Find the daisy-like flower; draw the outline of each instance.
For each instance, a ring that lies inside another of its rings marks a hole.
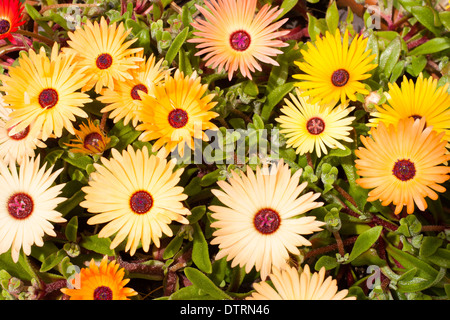
[[[228,181],[217,181],[222,190],[212,190],[213,194],[226,206],[213,205],[209,207],[215,220],[210,226],[217,229],[213,234],[214,238],[210,244],[218,244],[220,250],[215,258],[220,259],[226,256],[228,260],[233,260],[231,266],[244,266],[247,273],[254,267],[259,271],[263,280],[267,277],[273,268],[281,267],[289,258],[289,253],[299,254],[298,246],[311,246],[310,242],[302,236],[320,230],[324,223],[320,221],[316,221],[314,216],[300,216],[310,210],[322,206],[323,202],[314,202],[321,194],[309,192],[299,197],[307,185],[307,181],[299,185],[302,169],[297,170],[292,176],[288,165],[281,160],[270,168],[266,165],[258,166],[255,174],[250,167],[247,167],[247,173],[240,176],[234,171]]]
[[[347,97],[353,101],[357,99],[355,93],[368,94],[369,92],[361,81],[371,77],[370,71],[378,66],[372,62],[376,55],[374,54],[369,56],[371,50],[366,50],[367,43],[367,39],[360,36],[355,37],[349,46],[349,37],[348,32],[345,32],[342,41],[339,29],[337,29],[334,36],[327,31],[325,37],[317,36],[315,43],[307,42],[307,50],[301,50],[304,62],[294,62],[304,73],[292,75],[294,78],[302,81],[295,84],[302,89],[303,95],[312,97],[314,102],[321,101],[325,103],[342,101],[340,103],[345,103]]]
[[[144,50],[141,48],[128,48],[138,39],[136,38],[125,42],[126,38],[132,30],[126,30],[122,22],[117,27],[115,22],[109,25],[104,17],[101,17],[100,23],[87,21],[83,28],[79,27],[73,32],[69,32],[68,35],[71,40],[66,43],[70,46],[62,49],[65,52],[75,53],[79,68],[86,69],[87,84],[81,90],[86,91],[92,89],[95,85],[95,92],[100,94],[105,86],[114,91],[115,81],[120,82],[132,80],[132,76],[128,71],[139,67],[137,63],[144,60],[134,54]]]
[[[3,0],[0,4],[0,40],[7,38],[11,43],[15,44],[16,42],[12,34],[18,30],[18,28],[26,22],[23,18],[23,10],[24,8],[22,4],[19,0]]]
[[[131,279],[124,279],[125,273],[124,269],[119,266],[115,260],[108,263],[108,258],[105,256],[101,261],[98,267],[94,259],[91,260],[88,268],[81,269],[79,274],[76,275],[75,285],[73,289],[67,288],[62,288],[61,290],[64,294],[69,296],[71,300],[129,300],[129,297],[138,294],[135,290],[125,286]]]
[[[64,128],[72,134],[74,134],[72,122],[76,120],[75,116],[82,117],[88,117],[87,113],[81,109],[85,104],[92,101],[86,93],[77,92],[85,83],[84,74],[76,69],[73,63],[74,55],[59,53],[57,43],[52,48],[50,59],[43,48],[37,54],[33,49],[29,50],[28,55],[24,54],[18,59],[20,65],[9,68],[9,75],[0,75],[3,85],[0,89],[5,92],[4,101],[13,111],[10,115],[10,119],[6,125],[11,128],[10,135],[14,135],[24,130],[33,122],[33,130],[42,130],[42,141],[47,140],[50,136],[61,137]]]
[[[296,268],[287,266],[281,269],[275,268],[270,277],[272,285],[265,281],[254,284],[255,292],[245,300],[355,300],[357,297],[347,297],[348,289],[338,291],[337,281],[330,276],[325,279],[325,268],[323,267],[317,272],[311,274],[309,266],[305,265],[300,275]]]
[[[290,97],[292,101],[285,99],[286,105],[280,110],[284,114],[275,120],[280,123],[281,128],[280,133],[286,134],[287,142],[287,147],[291,147],[296,148],[296,153],[301,155],[315,151],[318,157],[328,153],[327,148],[335,148],[346,149],[339,141],[353,142],[348,136],[352,127],[350,126],[355,117],[347,115],[355,108],[341,105],[334,108],[330,105],[312,104],[308,102],[308,97],[302,98],[300,91],[296,89],[297,97],[290,93]]]
[[[198,19],[190,25],[200,31],[193,32],[198,38],[189,39],[187,42],[198,43],[196,48],[201,49],[196,55],[205,55],[206,66],[217,67],[220,73],[224,68],[228,73],[229,80],[233,78],[233,73],[239,69],[243,76],[252,79],[251,73],[262,70],[259,61],[277,66],[278,64],[272,57],[282,53],[278,48],[284,47],[288,44],[276,38],[289,34],[289,30],[283,31],[277,31],[288,19],[283,19],[274,23],[273,22],[283,12],[276,7],[271,8],[269,4],[264,5],[255,16],[257,0],[212,0],[204,3],[209,10],[197,5],[195,6],[206,19]]]
[[[151,241],[159,248],[162,232],[169,237],[173,235],[169,225],[173,220],[187,225],[188,221],[184,216],[190,214],[189,210],[183,206],[182,201],[187,198],[182,187],[176,186],[184,169],[173,170],[176,162],[169,161],[160,153],[150,156],[146,147],[141,150],[134,151],[133,147],[130,146],[120,154],[116,149],[111,149],[112,155],[111,159],[101,158],[102,165],[94,164],[96,171],[91,174],[89,184],[81,189],[86,193],[85,200],[79,204],[95,215],[88,220],[89,225],[108,223],[99,233],[99,237],[107,237],[116,234],[111,244],[112,250],[128,236],[125,251],[130,250],[130,256],[134,254],[140,242],[144,251],[148,252]]]
[[[395,82],[394,84],[388,83],[389,89],[387,103],[380,106],[376,106],[377,112],[372,113],[373,118],[369,120],[369,126],[375,126],[381,121],[388,125],[390,124],[397,125],[399,120],[411,117],[415,119],[424,117],[426,120],[426,126],[432,126],[434,131],[439,132],[445,131],[444,139],[450,142],[450,95],[447,90],[449,86],[448,83],[438,88],[437,85],[437,80],[431,77],[424,79],[422,73],[420,73],[414,85],[413,80],[408,80],[405,75],[400,88]]]
[[[131,69],[130,73],[132,77],[131,81],[117,82],[114,89],[115,90],[107,89],[96,99],[108,105],[101,110],[102,113],[111,112],[108,117],[114,119],[114,124],[123,118],[124,125],[126,125],[131,121],[135,128],[138,122],[137,111],[142,105],[142,101],[140,96],[140,92],[147,94],[153,95],[154,87],[159,84],[163,84],[165,76],[171,71],[162,66],[163,58],[157,62],[155,56],[151,55],[145,62],[140,63],[138,69]],[[142,54],[137,55],[142,57]]]
[[[6,108],[0,101],[0,159],[7,163],[11,161],[16,162],[20,165],[23,161],[25,157],[35,157],[35,148],[45,148],[46,144],[41,141],[39,131],[36,135],[30,134],[30,126],[34,125],[32,124],[23,130],[13,135],[9,135],[10,129],[6,124],[10,119],[9,115],[12,111],[12,109]]]
[[[10,163],[9,167],[0,160],[0,184],[8,187],[3,187],[0,192],[0,201],[2,205],[0,208],[0,254],[4,253],[11,249],[12,260],[17,263],[21,247],[26,255],[30,255],[32,245],[42,246],[44,234],[52,236],[56,236],[52,222],[57,223],[62,223],[66,221],[59,212],[55,211],[56,206],[66,199],[58,196],[65,184],[61,184],[52,186],[58,176],[63,169],[60,169],[52,173],[53,165],[47,171],[45,166],[40,167],[40,154],[36,159],[32,158],[25,158],[18,171],[14,163]]]
[[[164,85],[155,86],[154,96],[148,95],[142,96],[142,106],[138,113],[139,120],[143,122],[135,128],[143,132],[139,138],[142,141],[149,141],[157,139],[153,146],[153,151],[157,151],[164,146],[171,152],[177,147],[180,155],[183,156],[185,144],[194,151],[194,138],[199,139],[208,140],[207,135],[203,131],[208,129],[217,130],[217,127],[209,121],[219,115],[209,110],[213,108],[217,103],[210,101],[214,98],[214,94],[204,95],[207,89],[207,84],[202,85],[200,77],[194,72],[190,77],[177,70],[173,77],[167,74]]]
[[[437,134],[432,127],[425,127],[425,118],[419,119],[407,118],[399,121],[396,127],[391,123],[387,128],[383,121],[376,128],[372,129],[372,137],[361,136],[361,141],[364,146],[355,151],[357,158],[356,162],[357,174],[362,177],[355,181],[364,188],[371,189],[368,194],[368,201],[380,200],[382,205],[386,206],[392,203],[396,206],[394,214],[399,214],[406,205],[408,215],[414,212],[414,202],[422,212],[427,208],[425,196],[437,201],[439,195],[435,192],[446,192],[445,188],[439,184],[449,179],[450,167],[440,165],[450,159],[445,147],[446,141],[442,139],[444,132]]]
[[[71,140],[69,144],[65,144],[70,147],[71,147],[70,151],[75,153],[94,154],[102,154],[110,141],[110,139],[103,131],[98,125],[98,123],[95,123],[89,119],[87,124],[84,123],[80,124],[80,130],[75,130],[75,137],[77,138]]]

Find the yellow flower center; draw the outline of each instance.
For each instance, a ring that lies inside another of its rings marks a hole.
[[[97,67],[102,70],[107,69],[112,65],[112,62],[113,60],[110,54],[106,53],[102,53],[104,54],[101,54],[97,57],[96,62]]]
[[[265,234],[271,234],[276,231],[279,227],[280,223],[280,217],[278,213],[274,210],[269,208],[265,208],[258,211],[254,217],[254,221],[253,222],[255,227],[260,233]]]
[[[234,32],[233,32],[230,37],[230,44],[233,49],[237,51],[244,51],[249,47],[251,42],[251,38],[249,34],[245,31],[243,30],[239,30]]]
[[[349,73],[344,69],[339,69],[335,71],[334,71],[331,78],[332,84],[337,87],[341,87],[348,83],[349,77]]]
[[[94,300],[112,300],[113,296],[113,292],[112,291],[109,287],[105,286],[98,286],[94,291]]]
[[[146,86],[142,84],[138,84],[133,87],[131,91],[131,97],[135,100],[141,100],[140,95],[139,97],[138,91],[142,91],[146,93],[147,95],[148,91],[148,90]]]
[[[318,135],[324,131],[325,129],[325,123],[321,118],[317,117],[313,117],[308,120],[306,126],[309,133],[313,135]]]
[[[8,199],[7,204],[8,213],[16,219],[21,220],[26,218],[32,214],[34,206],[32,198],[28,195],[24,193],[15,193]]]
[[[42,90],[42,91],[39,95],[38,100],[41,107],[45,109],[45,108],[49,109],[55,106],[58,102],[58,95],[57,91],[51,88],[49,88]]]
[[[188,120],[188,115],[186,111],[181,109],[174,109],[169,113],[168,117],[168,121],[171,126],[176,129],[184,127],[187,124]]]
[[[412,162],[408,159],[403,159],[401,160],[397,160],[397,161],[394,165],[392,172],[395,177],[402,181],[407,181],[415,177],[416,172],[414,163]]]
[[[30,131],[30,127],[28,125],[26,128],[19,132],[13,135],[9,136],[11,139],[19,141],[27,137]],[[9,132],[13,127],[9,128],[7,130],[8,134]]]
[[[146,191],[137,191],[131,196],[130,201],[130,207],[132,211],[138,214],[142,214],[146,213],[152,208],[153,204],[153,199],[151,195]]]

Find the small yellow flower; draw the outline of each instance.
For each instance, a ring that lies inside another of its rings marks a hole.
[[[98,125],[91,121],[89,118],[87,124],[84,123],[80,124],[80,130],[75,130],[75,134],[76,138],[71,140],[69,144],[65,143],[69,147],[71,147],[70,151],[75,153],[94,154],[102,154],[105,150],[111,139],[105,135]]]

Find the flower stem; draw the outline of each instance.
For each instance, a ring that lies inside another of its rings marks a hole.
[[[28,37],[33,38],[42,42],[52,47],[55,42],[54,40],[48,38],[38,34],[39,33],[32,32],[25,30],[19,29],[15,32],[17,33]]]

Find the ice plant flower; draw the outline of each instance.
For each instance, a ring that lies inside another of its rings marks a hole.
[[[106,255],[101,261],[98,267],[94,259],[91,259],[88,268],[82,268],[76,276],[74,288],[62,288],[61,292],[70,297],[70,300],[129,300],[129,297],[137,295],[137,292],[133,289],[125,286],[131,279],[124,279],[125,273],[124,269],[119,266],[115,260],[108,263],[108,259]]]
[[[391,123],[387,126],[382,121],[371,131],[372,137],[361,136],[360,139],[364,146],[355,150],[357,174],[362,177],[355,181],[364,188],[371,189],[368,194],[368,201],[380,200],[382,205],[386,206],[392,203],[395,207],[395,214],[399,214],[405,205],[408,214],[412,214],[416,205],[422,212],[427,208],[426,197],[437,200],[439,195],[435,192],[446,192],[445,188],[439,184],[449,179],[450,167],[439,165],[450,160],[450,155],[445,148],[446,141],[442,139],[444,132],[437,134],[432,127],[425,127],[426,119],[405,118],[399,121],[396,127]]]
[[[87,124],[81,122],[79,130],[75,130],[75,138],[71,140],[69,144],[65,143],[69,147],[71,147],[70,151],[75,153],[94,154],[102,154],[105,150],[110,141],[110,139],[103,131],[98,124],[98,120],[96,124],[89,118]]]
[[[245,267],[247,274],[254,266],[263,280],[269,275],[273,268],[281,267],[289,258],[289,253],[299,254],[298,246],[310,246],[311,242],[302,236],[320,230],[324,223],[316,220],[316,216],[303,216],[307,211],[322,206],[323,202],[314,202],[321,194],[310,192],[300,195],[306,187],[307,181],[299,185],[302,169],[297,170],[292,176],[289,166],[281,160],[270,168],[266,165],[256,167],[256,175],[249,166],[245,175],[242,171],[241,177],[237,172],[232,172],[232,177],[225,181],[217,181],[218,186],[223,190],[216,189],[211,191],[223,205],[213,205],[208,208],[213,212],[211,217],[215,220],[210,227],[217,229],[213,234],[212,245],[219,245],[219,251],[215,259],[225,258],[232,261],[231,266]]]
[[[50,58],[42,46],[38,54],[31,48],[27,54],[20,55],[18,66],[9,68],[9,75],[0,75],[3,85],[0,89],[5,92],[4,101],[13,111],[10,115],[11,119],[6,123],[10,129],[10,135],[15,135],[24,130],[33,123],[32,130],[41,130],[43,142],[50,137],[62,137],[64,127],[69,133],[74,134],[73,126],[76,116],[84,118],[89,115],[81,109],[85,104],[92,101],[87,94],[78,91],[85,84],[84,75],[81,71],[75,69],[74,60],[74,55],[59,53],[57,43],[52,49]]]
[[[194,150],[194,139],[201,139],[207,142],[208,138],[204,131],[209,129],[213,130],[217,130],[217,126],[209,121],[219,115],[216,112],[210,111],[217,103],[212,101],[215,95],[210,94],[205,95],[208,85],[201,85],[201,78],[195,72],[190,76],[184,76],[183,72],[176,70],[174,76],[166,75],[164,85],[159,85],[154,88],[154,96],[148,95],[142,96],[142,106],[138,112],[138,116],[141,123],[135,128],[143,132],[139,138],[142,141],[151,141],[155,140],[152,151],[157,151],[163,146],[171,152],[178,148],[179,155],[183,156],[186,143],[190,149]]]
[[[197,38],[189,39],[188,42],[197,43],[196,49],[201,49],[195,55],[205,55],[206,66],[217,68],[219,73],[224,69],[228,72],[228,77],[230,81],[235,71],[239,70],[243,76],[252,79],[252,72],[262,70],[259,61],[277,66],[278,64],[272,57],[282,53],[279,48],[289,45],[277,38],[288,34],[289,30],[277,31],[288,19],[284,19],[274,22],[283,10],[276,7],[271,8],[269,4],[264,5],[255,16],[257,0],[213,0],[209,2],[205,1],[207,9],[197,5],[195,6],[206,19],[197,18],[191,25],[198,30],[193,33]]]
[[[26,22],[23,18],[23,10],[24,8],[21,1],[17,0],[3,0],[0,4],[0,39],[8,39],[11,43],[16,44],[16,40],[14,38],[12,34],[18,30],[18,27],[22,26]]]
[[[3,204],[0,207],[0,254],[4,253],[11,249],[12,258],[14,262],[18,261],[21,247],[26,255],[30,255],[32,245],[43,246],[43,240],[44,234],[51,236],[56,236],[52,223],[62,223],[66,221],[59,212],[55,211],[56,206],[66,199],[58,196],[65,184],[52,185],[63,169],[60,169],[52,173],[53,165],[47,171],[45,166],[40,167],[40,154],[35,158],[30,158],[26,157],[18,171],[15,164],[10,162],[9,167],[0,160],[0,185],[8,187],[1,188],[0,195],[0,202]]]
[[[377,112],[372,113],[368,125],[374,127],[381,121],[388,125],[390,124],[397,125],[398,121],[410,117],[416,119],[424,117],[426,120],[426,126],[432,126],[434,131],[438,133],[445,131],[444,139],[450,142],[450,95],[448,92],[449,83],[437,88],[437,80],[431,77],[424,79],[421,72],[414,84],[414,80],[408,80],[405,75],[400,87],[395,83],[388,83],[389,89],[387,103],[380,106],[376,105]]]
[[[156,57],[152,54],[145,62],[140,63],[138,69],[131,69],[130,72],[132,79],[124,82],[117,82],[114,89],[107,89],[96,99],[108,105],[101,110],[102,113],[110,112],[109,116],[115,123],[122,119],[125,126],[131,121],[135,128],[138,122],[137,111],[142,105],[141,93],[153,95],[154,87],[164,82],[165,77],[169,72],[168,68],[162,67],[163,59],[156,61]],[[142,57],[142,54],[137,55]]]
[[[296,149],[296,153],[301,155],[315,151],[318,157],[329,152],[326,148],[335,148],[346,149],[340,141],[352,142],[353,140],[348,137],[352,129],[351,124],[355,117],[348,117],[349,113],[355,108],[342,105],[334,107],[331,105],[311,104],[308,97],[303,98],[298,88],[296,91],[298,98],[291,93],[289,93],[291,100],[285,99],[286,104],[280,111],[284,114],[275,120],[280,123],[281,128],[280,133],[285,134],[287,141],[287,147],[292,147]]]
[[[10,119],[9,114],[13,111],[0,102],[0,159],[7,163],[11,161],[16,162],[20,165],[23,161],[25,157],[34,157],[36,148],[45,148],[47,145],[40,140],[40,133],[35,131],[36,135],[30,134],[30,126],[34,125],[32,124],[23,130],[13,135],[9,135],[10,129],[6,124]]]
[[[338,291],[337,281],[330,276],[325,279],[325,268],[323,267],[317,272],[311,273],[308,265],[306,264],[300,274],[295,267],[286,266],[281,269],[275,268],[271,275],[269,276],[272,283],[272,286],[266,281],[254,284],[255,292],[245,300],[355,300],[357,297],[348,296],[348,289]]]
[[[95,163],[95,172],[91,173],[89,185],[81,189],[86,193],[85,200],[79,204],[95,215],[86,222],[90,225],[107,223],[98,234],[99,238],[109,237],[115,234],[115,237],[111,244],[111,250],[128,238],[124,251],[130,251],[130,255],[134,255],[141,241],[143,250],[147,252],[152,241],[158,248],[160,244],[160,239],[163,233],[169,237],[173,235],[169,224],[174,221],[184,224],[189,223],[185,216],[190,214],[189,210],[183,206],[182,201],[187,198],[182,187],[176,186],[184,169],[174,170],[175,162],[166,159],[162,151],[156,155],[150,155],[146,146],[141,150],[135,151],[131,145],[120,154],[115,148],[111,150],[112,157],[108,159],[102,156],[101,161],[102,165]]]
[[[73,32],[68,33],[70,40],[67,42],[69,46],[62,49],[65,52],[75,53],[79,68],[86,69],[85,73],[88,81],[82,90],[85,91],[92,89],[95,85],[95,93],[102,93],[103,87],[107,87],[114,91],[115,81],[126,81],[134,79],[128,71],[139,67],[137,63],[144,60],[134,54],[143,50],[143,48],[128,48],[138,39],[136,38],[125,42],[126,38],[132,30],[126,30],[122,22],[117,27],[115,22],[109,25],[102,15],[100,23],[96,21],[93,23],[88,19],[83,28],[79,27]]]
[[[343,104],[348,98],[353,101],[357,99],[355,93],[368,94],[369,92],[362,81],[371,77],[370,71],[378,66],[372,62],[376,56],[375,54],[369,55],[371,50],[366,50],[368,40],[361,35],[355,37],[349,46],[349,34],[345,31],[342,41],[339,29],[333,35],[327,31],[324,37],[317,36],[315,43],[307,42],[307,50],[301,50],[303,57],[303,61],[295,61],[295,63],[304,73],[292,75],[294,78],[302,81],[295,84],[303,90],[302,95],[313,97],[313,103],[321,101],[325,103],[333,102],[336,103],[340,100]]]

